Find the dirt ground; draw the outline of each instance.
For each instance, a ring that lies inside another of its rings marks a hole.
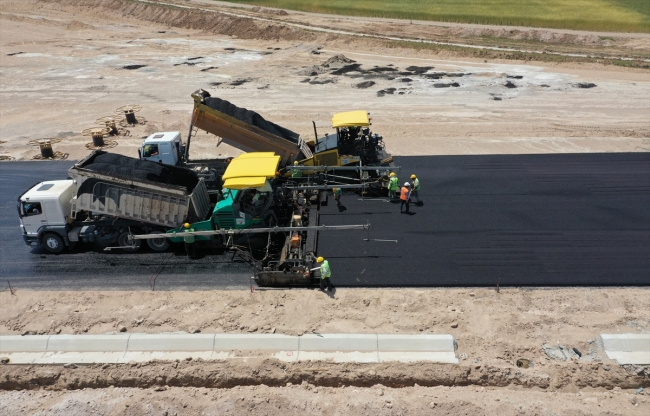
[[[72,160],[86,156],[91,138],[80,133],[124,105],[139,104],[146,123],[127,127],[128,135],[108,138],[112,151],[135,157],[143,136],[159,131],[179,130],[186,138],[192,106],[191,92],[200,88],[311,138],[313,119],[321,134],[329,130],[332,113],[363,108],[372,114],[374,131],[384,136],[389,152],[396,155],[554,153],[577,152],[649,152],[650,148],[650,70],[567,60],[516,60],[506,54],[488,59],[453,49],[411,49],[388,41],[340,34],[341,30],[478,45],[484,44],[567,53],[590,53],[644,59],[650,54],[650,37],[646,34],[608,34],[367,19],[234,7],[206,1],[175,1],[198,10],[120,0],[0,1],[0,156],[6,160],[30,160],[40,152],[28,141],[55,137],[54,149]],[[161,415],[188,414],[452,414],[625,415],[648,414],[650,378],[644,368],[620,367],[606,358],[595,340],[599,333],[650,332],[650,303],[647,288],[555,288],[551,289],[477,289],[339,290],[332,297],[310,290],[238,292],[34,292],[0,293],[0,334],[56,334],[126,332],[270,332],[296,334],[316,332],[407,333],[452,333],[458,341],[459,366],[384,364],[377,365],[289,364],[266,360],[172,363],[77,368],[0,366],[0,414],[104,414]],[[192,143],[192,158],[232,156],[240,152],[201,132]],[[583,357],[562,361],[545,353],[560,345],[579,350]],[[325,61],[342,54],[351,62],[325,67]],[[515,367],[516,359],[529,358],[534,365],[527,370]],[[329,29],[312,32],[299,25]]]
[[[451,51],[405,49],[384,41],[308,31],[294,27],[203,11],[158,7],[146,3],[115,0],[2,1],[0,98],[3,102],[0,117],[0,156],[26,161],[39,154],[38,147],[28,146],[30,139],[61,138],[53,147],[73,160],[87,155],[91,137],[81,135],[82,130],[93,127],[97,118],[112,115],[119,106],[139,104],[146,124],[127,128],[129,136],[109,137],[114,151],[135,157],[142,137],[157,131],[179,130],[186,138],[193,101],[189,95],[200,87],[239,106],[255,110],[267,119],[311,138],[315,121],[321,134],[329,130],[332,113],[363,108],[372,114],[374,131],[384,136],[389,152],[396,155],[445,154],[495,154],[650,151],[650,71],[589,63],[567,63],[480,59],[456,55]],[[192,143],[191,157],[197,158],[235,155],[239,152],[205,133]],[[357,23],[355,27],[372,27],[390,34],[413,36],[413,24],[377,23],[376,19],[365,25]],[[332,74],[336,68],[321,68],[327,59],[341,54],[354,61],[359,70]],[[636,50],[650,52],[646,34],[620,38],[620,54],[627,55],[626,45],[634,41]],[[328,25],[347,30],[354,26],[349,19],[308,16],[312,25]],[[305,14],[277,15],[263,12],[245,12],[262,18],[287,19],[305,23]],[[572,39],[545,44],[584,49],[584,43],[574,34]],[[426,34],[442,29],[416,24]]]
[[[259,414],[308,411],[315,414],[520,414],[645,414],[650,408],[646,393],[635,394],[640,386],[649,391],[648,369],[636,366],[620,366],[607,358],[597,340],[598,333],[637,333],[650,331],[650,297],[646,288],[493,289],[340,289],[330,296],[318,291],[304,289],[284,290],[185,292],[52,292],[21,291],[0,293],[0,334],[75,334],[187,332],[218,333],[277,333],[290,334],[343,332],[364,333],[450,333],[457,339],[460,365],[386,363],[382,364],[282,363],[273,359],[237,358],[226,361],[100,365],[67,369],[55,366],[0,366],[0,394],[9,412],[27,411],[25,397],[29,394],[31,406],[57,414],[55,409],[68,409],[81,400],[83,409],[106,402],[111,404],[101,408],[107,414],[120,414],[128,403],[130,414],[162,414],[165,408],[184,414],[220,414],[228,409],[237,415],[254,409]],[[576,349],[581,355],[563,361],[552,354],[560,346]],[[532,362],[530,369],[517,368],[516,361],[524,357]],[[30,392],[8,393],[15,389],[40,390]],[[378,396],[378,389],[384,389],[386,397]],[[182,408],[184,402],[192,405],[190,410]]]

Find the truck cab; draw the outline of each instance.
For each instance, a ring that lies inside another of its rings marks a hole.
[[[66,223],[71,211],[71,201],[74,195],[74,184],[73,180],[42,181],[31,188],[18,198],[18,212],[20,220],[20,225],[24,240],[27,245],[36,245],[45,244],[50,252],[61,252],[67,243]]]
[[[156,132],[146,138],[139,149],[139,155],[140,159],[174,166],[181,165],[183,152],[183,145],[180,132]]]

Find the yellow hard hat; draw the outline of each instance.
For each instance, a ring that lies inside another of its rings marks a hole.
[[[298,161],[294,161],[293,163],[294,165],[298,165],[300,163]]]
[[[325,260],[324,257],[320,256],[319,256],[316,261],[319,262],[319,263],[324,261]]]
[[[190,224],[189,223],[185,223],[183,224],[184,228],[190,228]]]
[[[393,177],[396,176],[394,172],[390,172],[389,177]]]
[[[416,179],[416,175],[414,174],[413,174],[409,177],[412,179]]]

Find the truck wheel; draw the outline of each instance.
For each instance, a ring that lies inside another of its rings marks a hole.
[[[141,246],[141,240],[134,240],[130,241],[128,240],[129,232],[125,231],[119,235],[117,242],[122,249],[127,252],[135,252],[139,250]]]
[[[43,246],[48,252],[56,254],[61,253],[64,249],[65,245],[62,239],[59,235],[53,233],[49,233],[44,236],[42,240]]]
[[[167,250],[170,246],[170,240],[166,238],[154,238],[152,239],[147,239],[147,243],[150,248],[154,251],[159,252],[163,252]],[[149,234],[162,234],[165,232],[161,230],[154,230]]]

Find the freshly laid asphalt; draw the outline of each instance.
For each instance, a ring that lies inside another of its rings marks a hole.
[[[371,231],[320,232],[317,253],[329,259],[333,274],[332,281],[337,287],[410,287],[515,285],[520,286],[565,286],[650,285],[650,153],[603,154],[503,155],[398,157],[395,162],[403,168],[397,175],[402,183],[414,172],[422,183],[422,206],[411,205],[412,215],[399,214],[400,205],[380,199],[361,199],[357,194],[344,194],[340,210],[331,198],[328,205],[321,210],[321,224],[330,225],[371,223]],[[4,285],[22,289],[80,290],[84,289],[147,290],[155,277],[156,290],[196,290],[249,286],[251,269],[241,261],[232,262],[229,254],[209,254],[190,262],[182,251],[154,253],[147,250],[137,253],[106,252],[88,249],[55,255],[25,245],[21,238],[15,199],[34,183],[47,179],[66,178],[71,161],[57,162],[8,162],[0,164],[0,275]]]

